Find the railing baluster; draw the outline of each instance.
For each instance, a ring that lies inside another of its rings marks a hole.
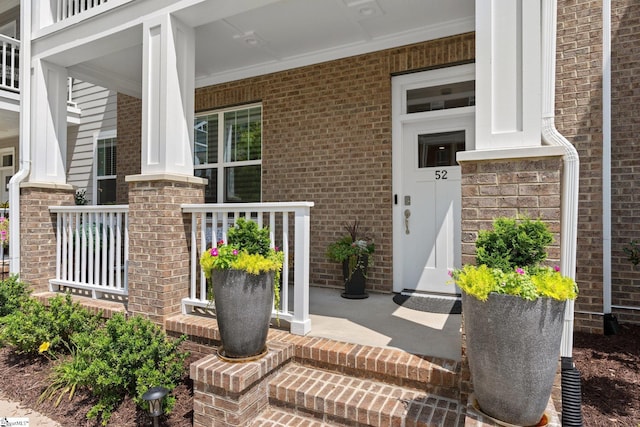
[[[289,234],[288,213],[284,212],[282,219],[282,249],[284,256],[283,268],[281,275],[281,287],[280,291],[281,295],[281,304],[280,311],[287,311],[289,306],[289,241]]]
[[[121,226],[122,221],[122,217],[121,213],[115,213],[116,219],[116,228],[115,232],[116,240],[115,249],[116,253],[115,258],[115,267],[114,271],[115,279],[115,285],[116,289],[121,289],[122,281],[122,264],[121,260],[122,252],[121,248],[122,242],[122,230]]]
[[[87,272],[87,282],[91,285],[96,284],[96,279],[93,274],[93,270],[95,262],[94,254],[95,248],[95,228],[96,216],[94,212],[89,212],[88,217],[87,223],[87,227],[89,227],[89,242],[87,245],[89,250],[87,256],[87,261],[88,265]]]

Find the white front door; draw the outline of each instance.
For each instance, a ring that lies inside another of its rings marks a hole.
[[[443,113],[436,116],[402,124],[402,134],[400,188],[396,208],[400,210],[395,225],[396,242],[400,247],[393,254],[400,257],[396,265],[400,270],[395,277],[401,283],[394,283],[394,291],[406,289],[431,293],[456,294],[456,287],[449,282],[448,270],[460,267],[461,223],[461,171],[455,160],[455,153],[473,145],[474,123],[474,114],[451,115]]]

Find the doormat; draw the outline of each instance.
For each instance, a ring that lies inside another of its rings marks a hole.
[[[397,294],[393,296],[393,301],[397,304],[407,308],[419,311],[444,314],[461,314],[461,301],[447,298],[440,298],[436,296],[423,296]]]

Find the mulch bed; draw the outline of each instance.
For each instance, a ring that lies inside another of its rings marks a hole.
[[[574,341],[574,360],[582,378],[583,423],[585,427],[639,427],[640,420],[640,326],[621,325],[618,335],[608,336],[576,333]],[[50,417],[64,426],[100,426],[99,421],[86,419],[85,415],[95,402],[86,391],[79,390],[71,401],[64,397],[57,407],[50,401],[39,403],[38,398],[48,384],[48,378],[52,362],[41,356],[30,357],[18,355],[8,348],[0,348],[0,389],[7,396]],[[181,384],[173,393],[178,400],[172,414],[160,418],[160,425],[168,427],[192,426],[193,393],[192,384],[186,373]],[[109,425],[123,427],[144,425],[149,426],[152,422],[147,413],[138,409],[131,399],[127,398],[113,414]],[[187,366],[196,359],[192,357],[187,360]]]

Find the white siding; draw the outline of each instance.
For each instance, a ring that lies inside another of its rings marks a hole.
[[[117,95],[115,91],[106,89],[92,84],[74,80],[73,91],[73,100],[81,111],[80,125],[69,127],[68,132],[67,175],[67,182],[79,189],[86,189],[86,196],[90,204],[95,204],[97,198],[93,195],[94,165],[94,142],[96,134],[106,131],[116,130],[116,119]]]

